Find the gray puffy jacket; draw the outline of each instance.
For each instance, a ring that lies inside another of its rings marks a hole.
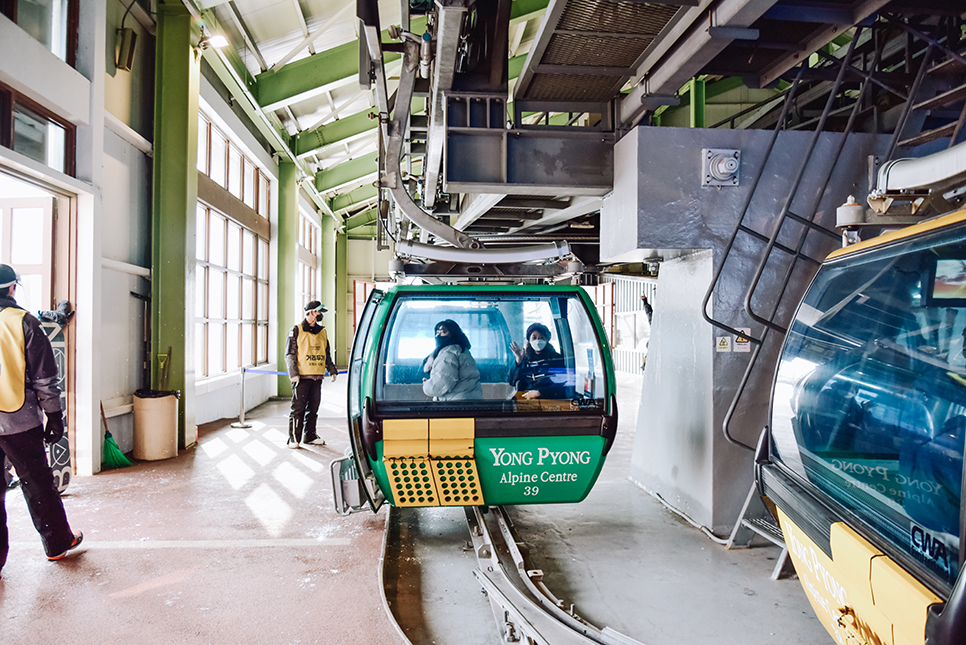
[[[423,392],[428,396],[440,401],[474,399],[482,399],[483,395],[480,383],[480,374],[475,361],[469,351],[464,352],[458,344],[452,344],[441,349],[432,363],[429,379],[423,383]]]

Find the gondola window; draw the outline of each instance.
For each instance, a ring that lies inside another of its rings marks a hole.
[[[790,331],[776,375],[772,433],[776,457],[785,468],[872,527],[934,579],[951,586],[958,575],[961,521],[960,515],[966,407],[966,240],[938,240],[934,235],[851,256],[827,264],[812,283]]]

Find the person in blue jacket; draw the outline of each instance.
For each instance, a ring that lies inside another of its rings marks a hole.
[[[456,322],[452,320],[446,319],[436,324],[435,329],[436,349],[424,360],[423,371],[430,376],[423,378],[423,393],[435,400],[445,401],[483,398],[480,376],[475,360],[470,353],[470,342]]]
[[[10,265],[0,264],[0,466],[6,456],[16,469],[31,518],[41,538],[48,560],[60,560],[82,543],[83,534],[71,530],[47,457],[44,444],[54,444],[62,438],[65,431],[58,383],[59,373],[51,345],[38,319],[17,305],[13,295],[20,278],[18,272]],[[6,562],[9,546],[4,497],[6,485],[0,488],[0,571]]]

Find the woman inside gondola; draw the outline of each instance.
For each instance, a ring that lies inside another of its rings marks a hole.
[[[470,341],[455,321],[447,319],[437,323],[435,327],[436,349],[424,360],[423,371],[428,374],[428,378],[423,377],[423,392],[434,400],[443,401],[475,399],[483,399],[480,375],[475,360],[470,353]]]
[[[566,398],[566,373],[563,356],[549,343],[552,334],[547,327],[540,323],[534,323],[527,328],[526,341],[522,349],[515,341],[509,345],[516,358],[516,364],[511,373],[510,382],[518,389],[518,396],[524,399],[559,399]]]

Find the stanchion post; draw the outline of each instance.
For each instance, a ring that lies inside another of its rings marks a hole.
[[[252,426],[246,423],[245,418],[245,386],[246,368],[242,366],[241,371],[240,394],[240,404],[239,421],[231,424],[231,427],[236,428],[249,428]]]

